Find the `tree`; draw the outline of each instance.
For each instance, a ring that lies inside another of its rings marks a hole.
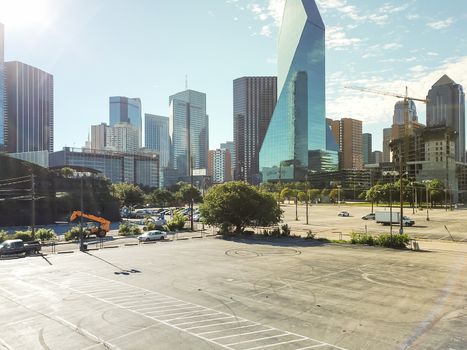
[[[191,185],[183,183],[178,190],[175,195],[176,199],[180,202],[184,204],[187,204],[191,202],[192,198],[193,198],[194,203],[199,203],[203,201],[202,196],[200,192],[197,188],[193,187],[191,187]]]
[[[243,182],[229,182],[224,184],[212,187],[207,193],[204,198],[204,202],[200,207],[201,215],[205,218],[205,222],[210,225],[225,227],[233,227],[236,233],[241,233],[248,227],[264,227],[279,223],[281,219],[282,213],[277,202],[271,194],[259,191],[254,187]]]
[[[111,185],[111,193],[115,198],[119,200],[121,205],[126,206],[133,206],[140,205],[144,203],[144,193],[137,185],[125,183],[117,183]]]
[[[438,179],[432,179],[434,180],[430,181],[428,187],[429,195],[432,204],[438,204],[443,202],[444,200],[444,194],[445,186],[443,182]]]
[[[146,197],[146,203],[150,205],[151,206],[162,207],[166,207],[174,205],[175,201],[175,196],[169,191],[167,190],[157,189],[153,191]]]
[[[308,192],[308,196],[310,201],[314,201],[320,198],[321,192],[317,189],[309,189]]]
[[[287,197],[287,199],[288,199],[290,195],[290,189],[287,187],[286,187],[282,189],[280,193],[280,201],[283,203]]]
[[[335,203],[339,198],[338,199],[339,195],[339,189],[335,189],[337,188],[333,189],[329,192],[329,198],[333,200]]]
[[[298,200],[301,202],[307,202],[309,201],[309,197],[308,197],[306,192],[300,191],[298,194]]]

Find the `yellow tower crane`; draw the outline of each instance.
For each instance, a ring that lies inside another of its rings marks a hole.
[[[405,157],[402,156],[401,142],[399,142],[399,168],[400,192],[400,233],[403,234],[403,186],[402,182],[403,172],[403,161],[408,160],[409,144],[409,132],[412,128],[412,121],[409,117],[409,100],[421,102],[427,104],[430,100],[425,99],[410,97],[408,95],[408,88],[406,87],[405,91],[405,95],[398,94],[396,93],[361,87],[355,86],[347,86],[344,88],[354,90],[376,94],[381,95],[394,97],[399,99],[403,99],[404,103],[404,133],[403,137],[404,141],[404,149]]]

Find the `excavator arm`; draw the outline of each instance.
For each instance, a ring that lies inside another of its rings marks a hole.
[[[74,221],[75,220],[80,217],[81,217],[100,223],[101,225],[102,230],[106,232],[105,233],[109,232],[110,228],[110,221],[104,218],[95,216],[94,215],[82,213],[81,211],[74,211],[70,217],[70,222]]]

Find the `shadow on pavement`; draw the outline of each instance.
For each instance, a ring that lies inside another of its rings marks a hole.
[[[133,273],[141,273],[141,271],[134,269],[127,270],[120,267],[102,258],[88,252],[83,252],[86,254],[89,256],[90,256],[102,261],[107,264],[118,269],[120,271],[115,271],[114,274],[119,275],[125,275],[125,276],[129,275]]]

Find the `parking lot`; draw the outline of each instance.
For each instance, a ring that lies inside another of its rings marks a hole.
[[[217,239],[190,240],[121,247],[116,249],[0,261],[0,292],[1,306],[0,349],[233,349],[237,350],[270,349],[465,349],[467,320],[467,268],[465,254],[458,253],[397,251],[374,248],[312,244],[290,240],[270,242],[252,241],[228,241]]]
[[[292,227],[294,233],[305,235],[308,230],[312,230],[317,236],[338,239],[341,233],[344,239],[348,239],[351,232],[355,231],[359,232],[382,233],[389,233],[391,227],[378,224],[372,220],[362,220],[361,217],[371,212],[371,206],[362,206],[342,204],[343,205],[314,205],[309,208],[309,225],[306,225],[305,206],[301,205],[298,208],[298,215],[299,221],[295,221],[295,205],[291,204],[284,204],[280,207],[285,211],[284,221]],[[426,220],[426,210],[415,210],[414,214],[412,208],[404,208],[404,214],[415,220],[415,226],[411,227],[405,227],[404,231],[409,234],[412,238],[423,239],[463,242],[467,242],[467,231],[464,226],[467,221],[467,210],[446,211],[445,209],[429,209],[429,221]],[[375,205],[374,210],[376,212],[384,211],[389,212],[389,208],[384,206],[376,207]],[[338,217],[337,214],[341,211],[348,211],[352,217]],[[393,226],[393,233],[399,232],[399,226],[397,225]],[[399,213],[399,208],[394,207],[393,210]]]

